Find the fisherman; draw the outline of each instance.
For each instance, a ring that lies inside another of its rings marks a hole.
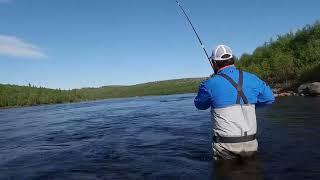
[[[256,120],[255,107],[256,107],[273,103],[275,99],[271,89],[266,83],[253,74],[239,70],[234,65],[235,59],[230,48],[225,45],[219,45],[214,50],[210,58],[217,74],[200,84],[198,94],[194,101],[196,107],[201,110],[205,110],[211,107],[211,112],[213,123],[213,141],[212,145],[213,151],[213,156],[215,160],[241,158],[253,156],[257,152],[258,144],[256,137],[257,125]]]

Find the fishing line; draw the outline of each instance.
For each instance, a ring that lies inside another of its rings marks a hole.
[[[202,42],[196,30],[191,21],[189,17],[186,13],[180,2],[177,0],[176,1],[177,5],[179,6],[184,15],[187,19],[193,30],[196,35],[197,38],[208,60],[213,70],[215,70],[214,66],[205,48],[205,47]]]

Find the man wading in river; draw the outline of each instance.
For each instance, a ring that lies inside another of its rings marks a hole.
[[[255,106],[259,106],[274,103],[274,96],[269,86],[256,76],[250,73],[239,70],[234,66],[234,57],[230,48],[224,45],[219,45],[214,50],[210,59],[213,63],[214,67],[217,72],[215,76],[201,83],[198,94],[194,101],[197,108],[201,110],[205,110],[211,107],[211,111],[213,122],[213,151],[215,160],[224,159],[232,159],[242,157],[248,157],[254,155],[258,148],[258,144],[256,137],[257,126],[256,121]]]

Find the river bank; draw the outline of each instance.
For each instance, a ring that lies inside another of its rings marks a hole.
[[[291,96],[311,96],[313,97],[320,96],[320,82],[315,82],[311,83],[305,83],[300,85],[284,84],[279,84],[275,85],[272,89],[273,92],[276,97]]]
[[[53,104],[72,103],[93,101],[107,99],[150,96],[168,95],[192,93],[196,93],[199,85],[205,78],[190,78],[188,79],[182,79],[163,81],[154,82],[129,86],[109,86],[97,88],[88,88],[69,90],[58,90],[42,88],[11,85],[0,85],[0,109],[21,107]],[[314,82],[316,83],[301,84],[303,85],[288,83],[276,84],[271,86],[276,97],[289,96],[320,96],[320,82]]]

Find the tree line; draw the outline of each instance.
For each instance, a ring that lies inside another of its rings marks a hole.
[[[78,102],[82,101],[104,99],[110,98],[133,97],[137,96],[158,95],[164,95],[195,92],[198,85],[203,79],[199,78],[191,78],[189,79],[184,79],[164,81],[134,85],[130,86],[108,86],[97,88],[87,88],[68,90],[50,89],[41,87],[29,86],[6,85],[0,84],[0,107],[28,106],[44,104],[50,104],[67,103]]]

